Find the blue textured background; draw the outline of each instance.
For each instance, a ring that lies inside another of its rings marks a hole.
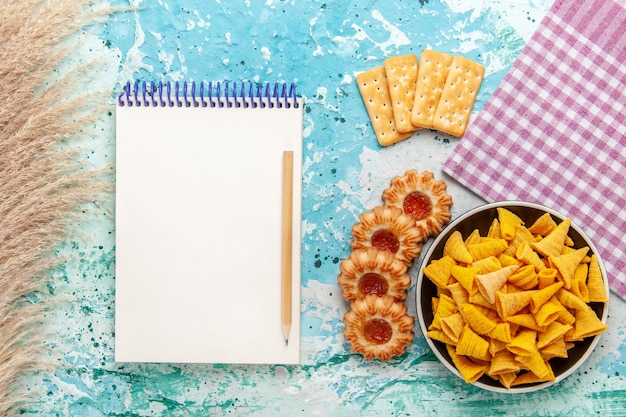
[[[115,259],[113,201],[105,201],[92,220],[76,225],[77,237],[58,248],[65,264],[51,276],[49,289],[61,301],[46,317],[46,325],[55,338],[49,341],[51,359],[61,363],[58,372],[34,374],[26,383],[41,393],[41,401],[26,412],[33,415],[124,416],[320,415],[349,416],[364,414],[397,415],[622,415],[626,404],[625,327],[619,319],[626,311],[623,301],[611,295],[610,327],[594,353],[578,372],[557,386],[532,394],[513,396],[485,392],[463,383],[435,360],[416,325],[416,339],[405,355],[387,363],[367,362],[349,352],[342,336],[342,317],[347,308],[336,282],[339,261],[349,254],[350,229],[360,213],[380,203],[380,195],[392,177],[409,169],[430,170],[441,178],[440,165],[459,140],[427,130],[415,134],[412,138],[387,148],[379,148],[354,81],[357,73],[382,64],[387,56],[420,52],[426,48],[463,55],[486,65],[486,75],[474,108],[475,115],[482,107],[553,2],[525,0],[507,1],[297,1],[204,1],[97,1],[94,6],[138,6],[137,10],[115,12],[104,24],[92,26],[82,35],[83,45],[73,56],[73,62],[87,62],[96,56],[106,60],[95,79],[85,83],[85,89],[106,89],[113,96],[127,80],[179,81],[184,80],[296,82],[306,105],[304,114],[302,298],[302,365],[297,367],[152,364],[122,364],[113,362],[114,282]],[[111,99],[110,111],[102,114],[99,123],[101,135],[88,144],[85,155],[97,166],[115,162],[114,106]],[[454,199],[453,216],[480,204],[481,200],[445,176]],[[256,185],[253,178],[242,189]]]

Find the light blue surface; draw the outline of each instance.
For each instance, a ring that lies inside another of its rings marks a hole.
[[[46,325],[55,337],[49,344],[52,359],[66,362],[53,374],[37,374],[27,382],[35,390],[42,390],[42,398],[26,414],[94,416],[299,415],[343,416],[362,415],[618,415],[623,412],[626,383],[624,302],[611,294],[610,328],[591,357],[578,372],[557,386],[536,393],[516,396],[488,393],[463,383],[435,360],[416,324],[416,338],[406,354],[387,363],[367,362],[350,352],[342,337],[342,317],[347,308],[337,285],[338,263],[349,254],[350,229],[360,213],[376,205],[392,177],[408,169],[431,170],[441,178],[440,165],[459,140],[427,130],[386,149],[378,146],[354,81],[357,73],[382,64],[387,56],[420,52],[426,48],[466,56],[485,65],[486,75],[473,112],[478,113],[552,3],[548,1],[296,1],[158,1],[110,2],[115,6],[139,6],[136,11],[117,12],[102,25],[93,27],[83,37],[85,46],[75,52],[76,62],[97,56],[107,61],[96,80],[84,88],[105,88],[115,94],[127,80],[179,81],[184,80],[296,82],[306,105],[304,115],[302,299],[302,365],[297,367],[152,364],[116,364],[113,360],[114,280],[114,244],[113,201],[102,202],[102,211],[79,227],[80,234],[58,250],[66,259],[64,267],[53,274],[49,288],[61,301],[47,316]],[[97,165],[114,162],[114,108],[102,115],[101,132],[88,156]],[[454,201],[453,216],[480,204],[481,200],[446,177]],[[256,186],[253,178],[241,188]],[[415,314],[415,304],[409,304],[410,313]]]

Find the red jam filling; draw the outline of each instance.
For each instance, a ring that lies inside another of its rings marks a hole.
[[[372,295],[381,296],[387,294],[388,288],[388,283],[386,279],[378,273],[369,272],[362,275],[361,276],[358,283],[359,290],[366,295]]]
[[[432,202],[429,196],[423,193],[418,191],[414,191],[406,196],[403,204],[403,208],[405,213],[412,216],[416,221],[422,220],[426,218],[431,214],[432,210]]]
[[[365,338],[371,343],[376,344],[385,344],[391,339],[393,332],[391,325],[387,321],[383,319],[378,318],[374,318],[366,323],[363,329]]]
[[[396,253],[400,246],[399,242],[396,236],[390,231],[386,229],[379,229],[374,232],[372,236],[371,241],[372,246],[380,250],[384,250],[388,251],[392,253]]]

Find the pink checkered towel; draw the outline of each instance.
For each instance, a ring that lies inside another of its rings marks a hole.
[[[570,1],[556,0],[552,7],[482,111],[478,115],[443,167],[445,172],[488,201],[511,200],[524,200],[543,204],[567,215],[589,235],[600,253],[607,271],[611,289],[626,300],[626,146],[626,5],[624,0],[594,0]]]

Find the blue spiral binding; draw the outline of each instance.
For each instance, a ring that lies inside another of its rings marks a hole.
[[[295,83],[277,83],[231,82],[208,82],[203,81],[181,82],[153,82],[128,81],[118,96],[118,106],[157,107],[201,107],[270,108],[298,108],[299,105]]]

